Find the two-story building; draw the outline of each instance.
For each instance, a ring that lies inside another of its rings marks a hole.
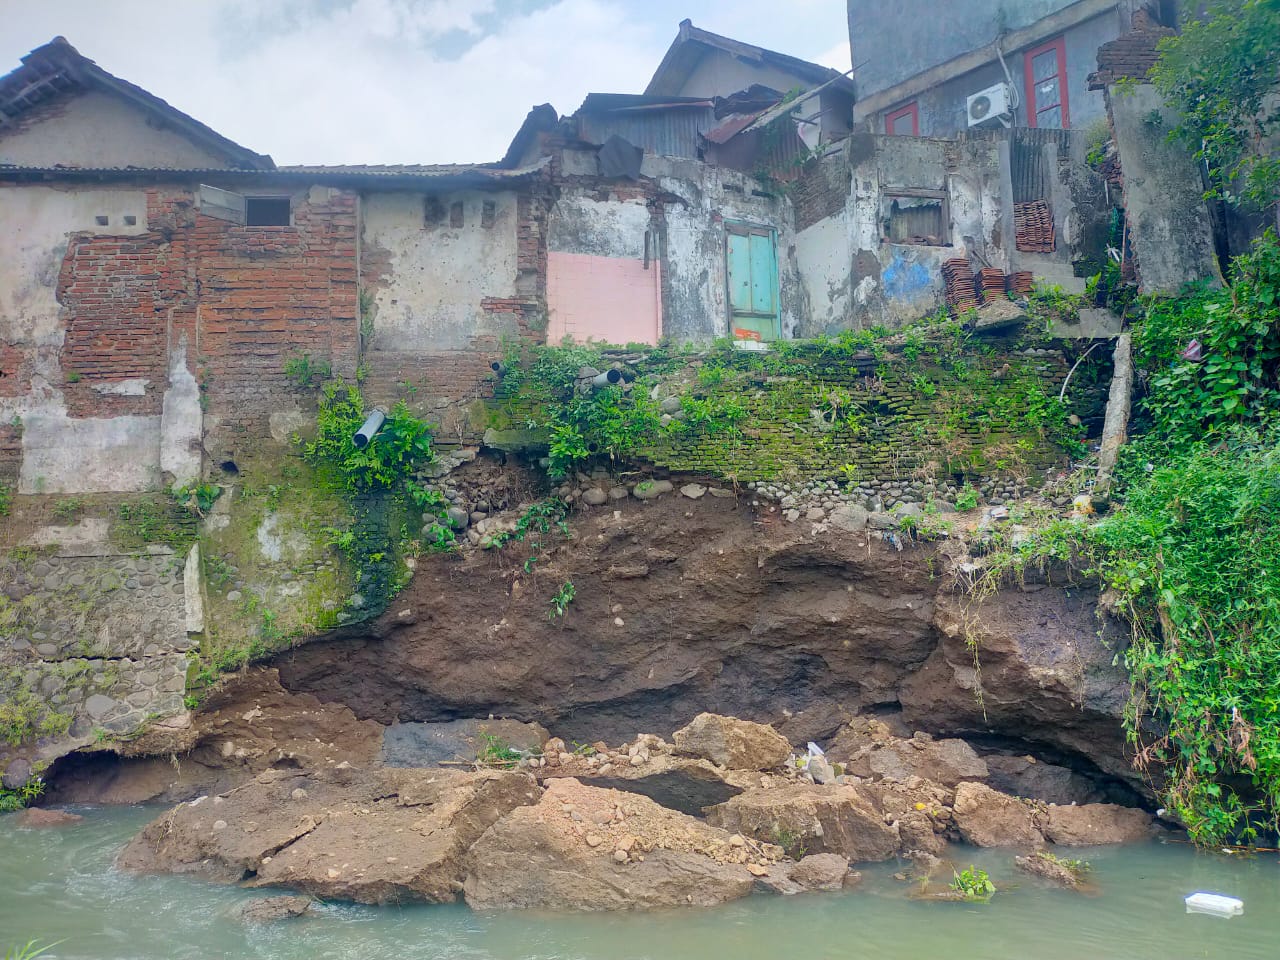
[[[1129,31],[1135,12],[1146,8],[1158,22],[1173,27],[1177,17],[1177,0],[946,0],[848,0],[848,14],[852,56],[858,92],[855,119],[877,133],[946,138],[971,128],[996,125],[1056,129],[1082,129],[1106,117],[1103,96],[1088,85],[1099,47]]]

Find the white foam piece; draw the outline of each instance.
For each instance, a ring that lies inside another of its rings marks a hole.
[[[1227,918],[1243,914],[1244,904],[1242,900],[1224,895],[1205,892],[1196,892],[1186,897],[1184,901],[1187,913],[1199,913]]]

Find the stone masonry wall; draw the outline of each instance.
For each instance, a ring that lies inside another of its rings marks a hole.
[[[148,721],[182,715],[188,652],[196,645],[189,629],[185,555],[155,544],[136,553],[103,542],[88,547],[26,548],[0,557],[0,703],[9,722],[23,715],[37,734],[18,744],[0,741],[0,770],[7,786],[19,785],[46,761],[109,736],[131,736]]]

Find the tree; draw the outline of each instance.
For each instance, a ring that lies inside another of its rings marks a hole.
[[[1207,164],[1215,184],[1214,195],[1267,208],[1280,204],[1280,93],[1280,0],[1208,0],[1196,16],[1197,4],[1188,4],[1189,12],[1180,34],[1160,41],[1160,58],[1150,76],[1167,100],[1182,111],[1182,120],[1169,136],[1186,141]]]

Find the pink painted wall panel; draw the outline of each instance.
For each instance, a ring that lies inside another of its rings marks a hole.
[[[647,270],[641,260],[549,251],[547,280],[548,326],[547,343],[559,344],[567,334],[576,342],[585,342],[589,339],[617,344],[636,343],[656,344],[661,334],[661,289],[659,263],[651,259]]]

